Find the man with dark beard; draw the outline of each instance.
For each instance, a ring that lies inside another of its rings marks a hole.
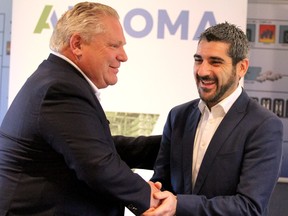
[[[247,71],[249,64],[248,56],[249,44],[244,32],[234,25],[225,22],[211,27],[201,34],[194,60],[194,72],[200,98],[175,107],[171,110],[164,128],[160,149],[154,170],[156,170],[151,180],[162,182],[162,189],[172,191],[154,195],[157,199],[167,198],[159,208],[149,210],[143,215],[147,216],[156,215],[168,215],[215,216],[219,215],[236,216],[267,215],[267,208],[270,196],[278,179],[282,148],[283,127],[279,118],[249,97],[239,83]]]

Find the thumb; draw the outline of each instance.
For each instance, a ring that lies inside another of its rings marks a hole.
[[[156,188],[160,190],[162,187],[162,186],[161,182],[155,182],[155,184],[154,184]]]
[[[169,196],[169,192],[167,191],[162,191],[164,192],[160,191],[158,192],[156,192],[153,194],[154,198],[160,200],[165,199]]]

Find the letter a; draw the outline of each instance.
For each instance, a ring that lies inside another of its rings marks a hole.
[[[44,8],[42,13],[35,28],[34,33],[41,33],[43,29],[50,29],[49,23],[46,22],[50,13],[52,9],[52,5],[46,5]]]

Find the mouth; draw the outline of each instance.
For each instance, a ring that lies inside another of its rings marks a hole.
[[[119,69],[119,67],[115,67],[111,66],[110,67],[114,73],[118,73]]]
[[[198,81],[200,85],[200,87],[205,88],[211,88],[216,84],[216,80],[214,79],[209,78],[205,77],[198,77]]]

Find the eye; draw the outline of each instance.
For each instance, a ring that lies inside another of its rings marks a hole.
[[[203,59],[195,57],[194,59],[195,63],[199,64],[203,62]]]
[[[214,65],[212,66],[218,67],[222,65],[224,63],[221,61],[217,60],[213,60],[212,62],[211,60],[211,65]]]
[[[217,57],[212,57],[209,59],[209,63],[214,66],[219,66],[224,64],[225,63],[224,59]]]
[[[111,42],[112,43],[108,43],[108,46],[112,48],[119,48],[120,44],[119,46],[119,43],[115,43]]]
[[[221,64],[222,62],[217,60],[213,60],[212,62],[211,60],[211,64],[214,64],[212,65],[217,64]]]
[[[109,45],[113,48],[118,48],[120,46],[117,44],[111,44]]]

